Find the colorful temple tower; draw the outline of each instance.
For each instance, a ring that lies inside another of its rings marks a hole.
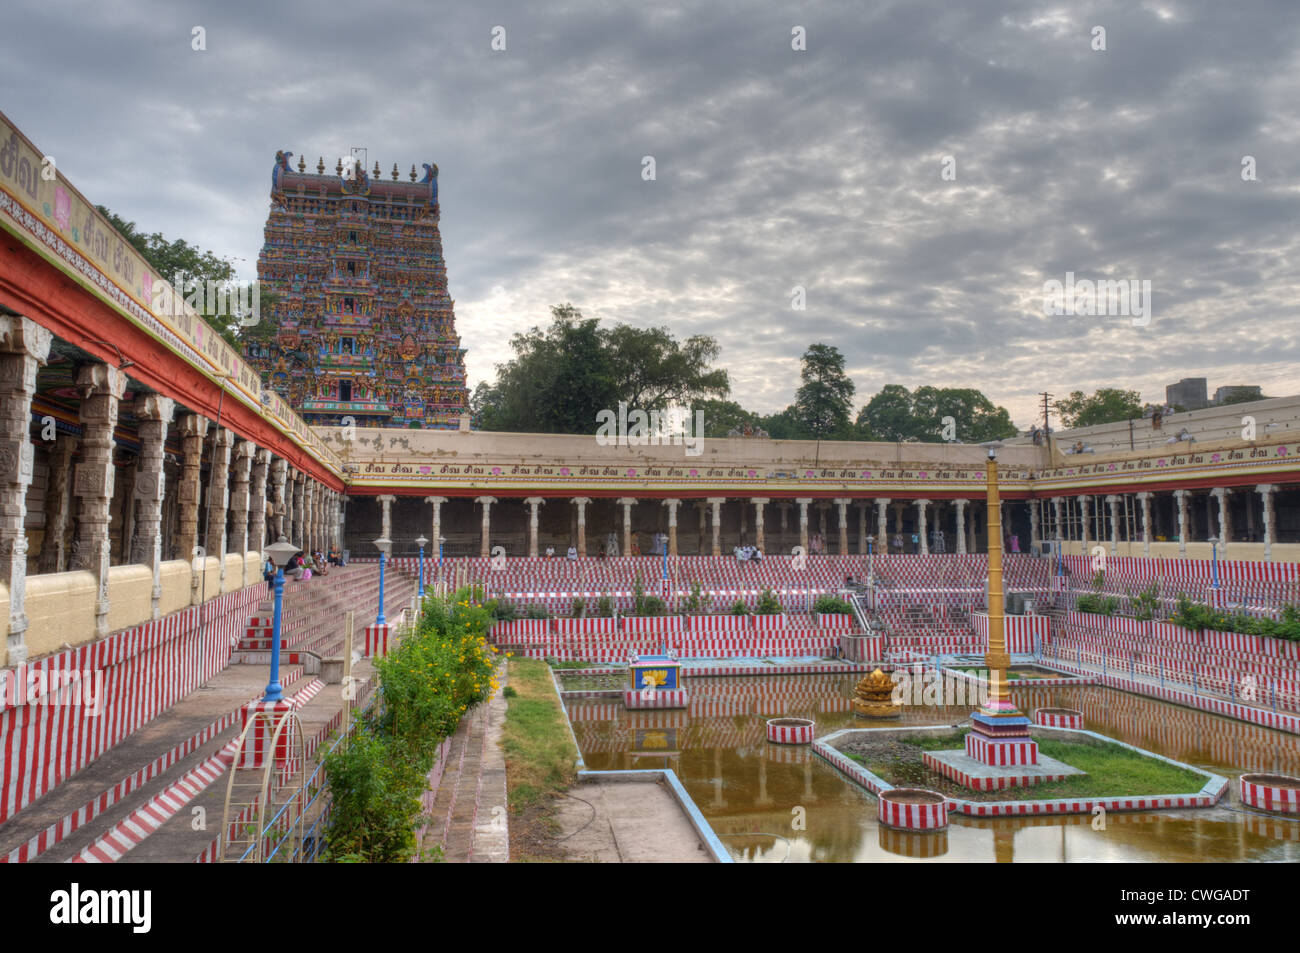
[[[257,269],[263,290],[276,296],[272,307],[261,312],[266,327],[249,336],[245,355],[272,388],[284,395],[309,424],[341,424],[349,416],[359,426],[455,429],[469,409],[464,360],[448,291],[439,228],[437,167],[427,164],[419,181],[413,165],[405,183],[394,164],[390,181],[383,181],[377,161],[371,174],[351,160],[339,162],[331,176],[320,160],[315,174],[308,173],[301,157],[294,171],[290,152],[278,152],[272,178],[271,207]]]

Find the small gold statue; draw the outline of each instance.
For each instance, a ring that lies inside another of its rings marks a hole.
[[[856,714],[863,717],[878,718],[901,718],[902,705],[893,699],[895,685],[891,677],[878,668],[858,681],[854,691],[853,708]]]

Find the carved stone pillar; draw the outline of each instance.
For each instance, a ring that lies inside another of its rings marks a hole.
[[[862,501],[858,508],[859,516],[859,555],[864,555],[867,553],[868,521],[868,502]]]
[[[1179,557],[1185,556],[1187,549],[1187,491],[1179,489],[1174,491],[1174,496],[1176,503],[1179,546]]]
[[[1220,554],[1221,558],[1227,558],[1231,533],[1230,502],[1230,488],[1218,487],[1211,490],[1211,495],[1216,498],[1218,503]]]
[[[1040,539],[1040,520],[1041,500],[1037,499],[1030,499],[1028,503],[1030,514],[1030,551],[1035,553],[1038,551]]]
[[[249,544],[252,549],[260,553],[266,544],[267,481],[271,455],[269,450],[260,448],[255,450],[251,472],[249,495],[249,517],[248,526]]]
[[[1148,491],[1138,492],[1137,497],[1141,504],[1142,523],[1143,557],[1150,557],[1151,533],[1150,504],[1153,494]]]
[[[1062,510],[1064,501],[1062,497],[1058,496],[1051,499],[1053,506],[1053,512],[1054,534],[1059,543],[1065,538],[1063,517]]]
[[[674,557],[678,555],[677,522],[677,511],[682,501],[678,499],[667,499],[662,502],[668,509],[668,539],[669,555]]]
[[[967,553],[966,540],[966,512],[967,500],[959,498],[954,501],[956,508],[956,553],[963,554]]]
[[[109,602],[108,580],[111,557],[109,536],[110,508],[114,487],[113,436],[117,423],[120,400],[125,390],[126,376],[118,369],[102,363],[82,365],[78,370],[77,386],[82,398],[79,414],[82,426],[82,461],[77,467],[74,478],[74,491],[78,498],[78,527],[73,549],[73,569],[89,571],[96,579],[95,635],[101,638],[109,634],[108,624]]]
[[[847,508],[852,499],[847,498],[836,498],[834,502],[838,510],[839,548],[838,546],[839,555],[844,556],[848,555],[848,531]]]
[[[617,500],[618,504],[623,507],[623,545],[622,552],[624,556],[631,555],[632,551],[631,508],[637,502],[636,498],[623,497]]]
[[[271,531],[272,543],[282,537],[287,537],[290,528],[287,521],[287,503],[286,499],[287,463],[283,458],[276,457],[271,464]]]
[[[799,507],[799,520],[800,546],[805,555],[809,553],[808,521],[808,506],[813,502],[812,498],[796,498],[795,502]]]
[[[393,495],[379,495],[377,500],[381,507],[381,538],[389,540],[392,540],[391,510],[391,506],[396,497]]]
[[[190,413],[181,417],[179,429],[182,447],[182,467],[177,489],[179,503],[178,530],[175,551],[178,557],[190,561],[196,557],[199,540],[198,518],[201,498],[201,468],[203,445],[208,429],[208,421],[202,416]]]
[[[439,496],[429,496],[424,498],[424,502],[432,504],[432,514],[431,533],[432,547],[435,552],[440,552],[441,526],[441,504],[447,502],[447,498]]]
[[[224,590],[229,496],[230,460],[234,437],[232,432],[220,427],[213,434],[210,461],[207,514],[207,524],[205,534],[205,556],[216,556],[219,560],[219,577]]]
[[[1090,496],[1083,495],[1078,498],[1079,500],[1081,515],[1081,543],[1083,555],[1088,556],[1088,542],[1090,526],[1089,527]]]
[[[25,587],[28,545],[25,528],[26,512],[26,494],[34,474],[34,450],[30,438],[31,408],[38,368],[46,362],[52,338],[48,330],[22,316],[0,315],[0,578],[8,588],[9,608],[7,655],[0,663],[15,666],[25,664],[28,654],[25,634],[29,624],[25,611]]]
[[[248,516],[250,504],[250,485],[253,457],[257,448],[252,442],[245,440],[239,443],[234,453],[229,500],[230,520],[229,538],[227,549],[239,554],[242,560],[246,555],[249,547],[248,526]]]
[[[65,541],[70,513],[70,496],[72,460],[80,439],[72,435],[58,435],[48,458],[48,480],[45,502],[45,532],[38,564],[38,573],[53,573],[65,571],[67,564],[66,545]]]
[[[882,554],[888,554],[887,514],[891,500],[887,498],[876,498],[877,514],[877,535],[876,550]]]
[[[1262,497],[1264,530],[1263,528],[1264,555],[1265,559],[1271,561],[1272,555],[1272,547],[1275,537],[1275,511],[1273,505],[1273,494],[1277,489],[1277,485],[1257,485],[1256,490]]]
[[[721,555],[720,522],[720,507],[726,498],[706,498],[711,509],[712,525],[712,555],[716,556]]]
[[[931,501],[924,499],[914,501],[918,511],[918,523],[919,553],[928,555],[929,551],[927,532],[927,508]]]
[[[160,618],[162,542],[161,519],[166,486],[164,467],[166,435],[174,410],[174,401],[159,395],[142,395],[133,402],[132,413],[137,418],[140,447],[133,490],[136,503],[135,519],[136,523],[129,562],[148,565],[153,574],[151,619]]]
[[[770,502],[770,498],[752,498],[751,501],[755,508],[755,544],[757,549],[761,552],[765,552],[764,509],[765,505]]]
[[[1109,506],[1110,528],[1111,543],[1110,550],[1110,554],[1115,557],[1118,553],[1118,543],[1119,529],[1118,512],[1119,496],[1115,495],[1107,495],[1106,500]]]
[[[585,507],[592,501],[588,498],[572,498],[571,503],[577,507],[577,538],[576,547],[579,557],[583,558],[587,555],[586,536]]]
[[[305,476],[302,472],[294,471],[292,475],[292,507],[290,521],[293,528],[294,534],[292,539],[297,541],[297,545],[305,551],[307,550],[306,530],[304,517],[305,495]],[[391,539],[386,530],[384,536]]]
[[[545,499],[540,497],[531,497],[524,500],[530,508],[529,525],[529,546],[528,553],[529,557],[534,559],[538,558],[538,537],[539,515],[539,506],[545,504]]]
[[[476,502],[482,505],[481,543],[480,552],[481,557],[490,557],[490,508],[493,503],[497,502],[496,498],[488,496],[481,496],[476,498]]]

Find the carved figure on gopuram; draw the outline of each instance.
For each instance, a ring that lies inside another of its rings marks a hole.
[[[423,163],[423,178],[413,168],[408,181],[390,180],[356,162],[340,160],[334,174],[308,173],[302,163],[289,164],[290,151],[280,150],[272,169],[271,203],[257,268],[262,289],[274,296],[247,337],[245,356],[267,384],[286,398],[309,424],[339,425],[347,415],[363,426],[455,429],[468,404],[464,365],[465,351],[456,332],[439,229],[437,165]]]

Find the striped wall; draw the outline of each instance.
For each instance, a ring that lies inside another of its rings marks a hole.
[[[216,597],[203,604],[115,633],[97,642],[58,652],[18,669],[6,671],[11,688],[15,679],[48,684],[71,677],[72,673],[100,673],[102,681],[102,712],[49,693],[23,700],[11,694],[0,696],[0,817],[1,823],[89,764],[227,666],[231,648],[245,632],[249,616],[267,591],[261,583]]]

